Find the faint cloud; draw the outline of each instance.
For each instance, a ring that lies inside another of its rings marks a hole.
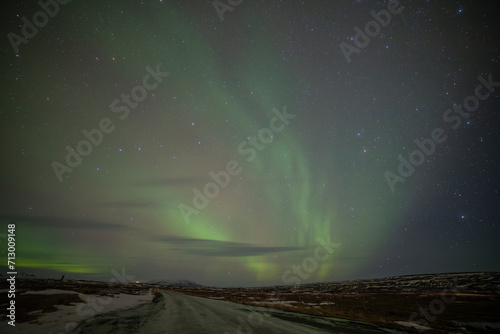
[[[277,247],[259,246],[254,244],[233,242],[204,239],[184,238],[172,236],[165,236],[154,238],[155,241],[161,242],[175,246],[169,249],[185,253],[185,254],[211,256],[230,257],[236,257],[259,256],[281,252],[288,252],[299,251],[307,249],[303,247]]]

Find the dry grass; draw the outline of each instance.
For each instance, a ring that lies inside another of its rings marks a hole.
[[[160,293],[159,289],[155,288],[154,289],[153,287],[152,292],[154,296],[154,297],[152,301],[154,303],[156,303],[160,301],[162,297],[161,293]]]
[[[394,323],[398,321],[408,321],[411,314],[419,311],[419,305],[428,309],[431,302],[436,299],[440,299],[440,294],[435,292],[391,292],[341,293],[269,293],[253,290],[224,290],[182,289],[183,293],[207,298],[214,297],[227,301],[249,305],[260,306],[305,314],[359,321],[411,332],[411,330]],[[455,301],[445,305],[444,311],[435,318],[430,325],[434,330],[425,333],[447,333],[452,320],[464,322],[496,322],[500,321],[498,314],[500,302],[500,294],[458,294]],[[416,319],[424,318],[420,314]]]

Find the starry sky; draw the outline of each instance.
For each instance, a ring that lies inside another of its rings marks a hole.
[[[297,282],[327,281],[439,272],[500,271],[499,116],[500,79],[499,22],[492,1],[284,1],[95,1],[48,1],[45,10],[35,1],[15,1],[3,6],[1,51],[2,71],[0,110],[1,145],[0,254],[7,259],[7,224],[16,224],[16,264],[18,272],[108,281],[119,271],[143,282],[152,279],[187,279],[213,286],[264,286],[285,283],[282,274],[299,265],[307,272]],[[318,260],[316,251],[322,242],[335,243],[335,250]]]

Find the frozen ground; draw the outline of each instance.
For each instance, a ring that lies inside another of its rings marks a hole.
[[[26,294],[59,294],[64,293],[77,294],[86,302],[68,306],[58,306],[58,311],[45,314],[36,320],[26,323],[16,323],[15,327],[9,326],[6,321],[0,322],[0,332],[21,334],[42,333],[52,334],[101,333],[142,333],[153,334],[157,333],[194,334],[238,334],[243,333],[264,334],[304,334],[337,333],[341,334],[360,333],[398,333],[395,331],[387,330],[373,325],[357,322],[298,314],[272,309],[237,304],[216,300],[197,297],[171,292],[161,292],[162,297],[154,303],[151,291],[146,295],[134,295],[120,294],[108,299],[93,295],[82,294],[77,292],[51,289],[35,292],[31,291]],[[95,315],[90,314],[92,309]]]
[[[73,291],[50,289],[39,291],[28,291],[23,294],[72,294],[78,294],[85,303],[81,303],[69,306],[57,306],[58,311],[47,313],[43,315],[35,321],[24,323],[16,323],[15,327],[8,325],[7,321],[0,321],[0,333],[32,334],[61,334],[70,333],[73,328],[79,323],[92,322],[93,316],[106,313],[129,308],[152,301],[153,295],[150,290],[148,294],[144,295],[137,295],[119,294],[112,297],[103,297],[95,295],[84,294]]]
[[[216,300],[196,297],[170,292],[161,292],[164,297],[155,303],[144,304],[128,310],[108,313],[98,317],[93,322],[81,324],[73,333],[130,333],[142,333],[153,334],[157,333],[180,334],[231,334],[241,333],[264,334],[279,334],[288,333],[293,334],[348,333],[396,333],[395,331],[385,330],[369,324],[297,314],[271,309],[237,304]]]

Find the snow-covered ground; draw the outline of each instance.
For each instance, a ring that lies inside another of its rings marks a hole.
[[[150,302],[154,297],[151,291],[144,295],[139,295],[119,294],[112,297],[103,297],[96,295],[84,294],[73,291],[50,289],[38,291],[29,291],[22,294],[78,294],[84,302],[73,305],[67,306],[62,305],[56,306],[57,311],[44,314],[35,321],[24,323],[16,323],[15,327],[8,325],[7,321],[0,321],[0,333],[32,334],[68,334],[79,323],[88,322],[92,322],[95,315],[97,315],[130,308],[139,304]],[[41,311],[34,311],[37,312],[41,314]]]
[[[154,296],[151,290],[146,294],[138,295],[120,293],[107,297],[70,291],[72,287],[67,290],[48,289],[21,293],[21,295],[42,294],[48,295],[61,294],[77,294],[83,302],[65,306],[56,306],[57,311],[44,313],[40,311],[33,311],[38,315],[37,320],[26,323],[16,323],[15,327],[8,325],[6,320],[0,321],[0,333],[27,334],[31,333],[54,334],[99,333],[178,333],[182,334],[197,333],[215,333],[219,334],[248,333],[256,334],[261,333],[402,333],[359,322],[287,312],[279,310],[231,303],[218,300],[222,298],[220,288],[204,289],[210,292],[205,299],[171,292],[162,292],[163,299],[155,303],[152,302]],[[466,273],[454,275],[448,274],[409,276],[349,282],[305,284],[296,289],[315,295],[321,296],[325,293],[358,294],[357,289],[364,291],[384,291],[392,289],[404,296],[409,291],[424,291],[428,298],[441,298],[442,291],[453,289],[455,295],[477,297],[478,292],[484,291],[490,299],[500,290],[498,281],[490,278],[500,278],[498,273],[489,274],[483,273],[471,274]],[[479,332],[500,333],[500,323],[494,317],[463,320],[462,322],[452,321],[448,324],[459,332],[475,333]],[[264,300],[257,300],[256,295],[248,297],[255,305],[273,307],[277,305],[293,307],[298,301],[282,299],[291,294],[286,287],[244,289],[236,291],[239,296],[245,296],[248,292],[268,290],[272,292],[283,290],[280,298],[268,298]],[[410,332],[432,332],[436,323],[429,324],[406,320],[413,311],[418,312],[417,308],[400,319],[390,320]],[[320,305],[338,307],[336,303],[329,300],[311,298],[311,302],[301,303],[305,306],[320,307]],[[148,287],[138,288],[134,285],[134,289],[104,289],[99,291],[131,292],[146,291]],[[445,295],[448,304],[449,295]]]
[[[128,333],[141,334],[239,334],[244,333],[251,334],[327,334],[338,333],[349,334],[388,333],[399,333],[396,331],[386,330],[376,326],[357,322],[292,313],[273,309],[245,305],[169,292],[161,292],[164,298],[157,302],[146,304],[127,310],[114,313],[109,313],[96,318],[94,322],[84,324],[77,329],[84,333],[96,334],[103,333],[124,334]]]
[[[396,323],[406,327],[412,328],[420,331],[431,330],[431,328],[429,327],[423,326],[419,324],[413,322],[401,321],[396,321]]]
[[[238,333],[269,334],[288,333],[292,334],[351,333],[398,333],[395,331],[387,330],[372,325],[338,319],[318,317],[287,312],[271,309],[190,296],[171,292],[162,292],[162,298],[156,302],[152,302],[154,296],[151,291],[145,295],[118,294],[108,298],[71,291],[50,289],[41,291],[29,291],[25,294],[77,294],[86,302],[68,306],[57,306],[57,311],[44,314],[35,321],[17,324],[13,327],[8,325],[6,321],[0,322],[0,333],[38,334],[115,333],[148,333],[197,334],[201,333],[228,334]]]

